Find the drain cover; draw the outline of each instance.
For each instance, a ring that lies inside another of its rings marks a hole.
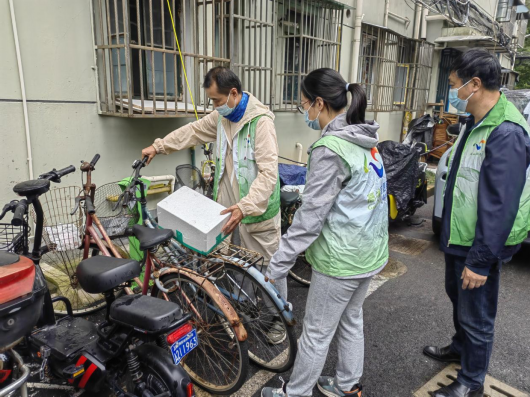
[[[460,368],[457,364],[451,364],[439,373],[421,388],[412,395],[415,397],[430,397],[429,393],[449,384],[456,380],[457,372]],[[485,390],[484,397],[529,397],[527,394],[513,388],[489,376],[486,376],[485,385],[484,384]]]
[[[415,256],[420,254],[432,243],[429,241],[420,239],[410,238],[405,237],[401,235],[391,234],[389,240],[389,249],[393,251],[408,255],[413,255]]]

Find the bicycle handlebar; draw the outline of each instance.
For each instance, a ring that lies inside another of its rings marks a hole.
[[[4,206],[0,215],[0,220],[3,219],[7,212],[12,212],[15,210],[18,203],[18,200],[12,200],[12,201]]]
[[[98,154],[96,154],[90,163],[91,167],[94,168],[96,164],[99,160],[100,159],[100,155]]]
[[[28,208],[28,204],[26,200],[24,199],[18,202],[14,211],[14,215],[12,219],[11,224],[14,226],[22,226],[24,223],[24,216],[26,213]]]
[[[46,179],[56,183],[60,183],[61,182],[61,178],[67,175],[76,171],[76,168],[72,165],[69,166],[59,170],[53,169],[53,170],[46,173],[40,175],[38,179]]]

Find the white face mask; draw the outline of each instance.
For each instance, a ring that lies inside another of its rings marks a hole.
[[[233,109],[228,106],[228,102],[230,98],[230,93],[227,100],[227,102],[223,105],[216,108],[216,109],[221,116],[226,117],[230,115],[235,108],[235,105]]]
[[[469,95],[467,99],[463,100],[458,97],[458,91],[462,88],[466,86],[471,80],[468,81],[460,87],[458,88],[452,88],[449,90],[449,94],[448,98],[451,105],[457,109],[458,111],[463,112],[465,113],[468,104],[468,100],[474,95],[474,91]]]

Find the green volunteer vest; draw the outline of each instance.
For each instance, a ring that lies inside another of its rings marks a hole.
[[[480,125],[473,129],[466,142],[462,142],[462,135],[460,135],[451,154],[449,161],[449,173],[453,164],[453,154],[460,145],[464,145],[461,161],[457,172],[455,186],[453,193],[453,203],[451,216],[449,244],[465,246],[472,246],[474,240],[477,220],[477,199],[480,173],[481,167],[486,155],[486,147],[488,139],[493,130],[504,121],[509,121],[520,125],[528,135],[529,128],[525,119],[513,104],[506,99],[505,95],[501,93],[500,99]],[[530,166],[526,171],[526,181],[520,201],[519,209],[513,227],[505,245],[516,245],[525,240],[530,229]]]
[[[306,258],[316,271],[334,277],[347,277],[369,273],[385,265],[389,258],[388,247],[388,210],[386,184],[386,175],[384,171],[382,160],[376,148],[369,150],[337,137],[333,136],[326,136],[317,141],[311,150],[324,146],[331,150],[341,157],[351,170],[351,178],[338,195],[325,222],[321,233],[312,245],[306,250]]]
[[[239,186],[239,198],[241,199],[247,196],[251,186],[258,175],[259,171],[255,159],[255,140],[256,128],[258,121],[262,116],[258,116],[247,123],[242,128],[234,137],[233,144],[233,158],[235,171]],[[227,141],[225,132],[221,122],[223,117],[219,116],[217,128],[217,150],[216,154],[213,196],[215,201],[217,201],[218,195],[219,183],[225,171],[225,161],[227,149]],[[257,216],[249,216],[244,218],[241,223],[246,224],[250,224],[262,222],[273,218],[280,212],[280,185],[278,177],[276,186],[269,200],[268,206],[264,214]]]

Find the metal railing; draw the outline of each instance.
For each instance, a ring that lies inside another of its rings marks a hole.
[[[275,98],[274,111],[296,111],[297,107],[301,100],[300,95],[300,88],[303,78],[312,70],[319,68],[326,67],[338,70],[340,62],[340,52],[342,33],[343,13],[344,5],[327,1],[311,0],[279,0],[278,7],[277,41],[276,86],[274,92]]]
[[[251,92],[261,101],[275,110],[295,110],[299,100],[300,81],[310,70],[320,67],[339,68],[343,4],[329,0],[169,0],[143,0],[91,0],[98,90],[98,109],[101,114],[125,117],[189,117],[194,115],[194,103],[200,116],[213,110],[201,85],[208,70],[216,65],[230,67],[242,80],[243,88]],[[171,15],[173,15],[183,61],[181,59],[172,24]]]
[[[379,112],[385,112],[401,110],[408,111],[423,110],[426,105],[430,82],[434,45],[423,41],[409,39],[387,29],[377,26],[363,24],[359,73],[359,80],[366,90],[368,102],[368,111]]]
[[[177,44],[174,35],[167,0],[93,0],[93,22],[99,92],[99,111],[103,114],[127,117],[161,117],[190,116],[194,115],[192,95],[199,113],[205,114],[208,110],[205,91],[201,89],[202,78],[211,67],[230,64],[227,47],[221,44],[227,42],[229,19],[224,17],[229,13],[230,2],[222,0],[170,0],[171,10],[173,14],[187,76],[191,89],[191,95],[188,91]]]

